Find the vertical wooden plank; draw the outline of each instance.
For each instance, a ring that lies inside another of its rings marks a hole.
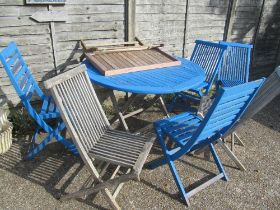
[[[237,0],[229,0],[229,2],[227,16],[225,27],[225,29],[223,39],[225,41],[230,41],[230,37],[231,37],[234,20],[234,15],[235,13]]]
[[[136,0],[126,0],[125,3],[125,24],[126,32],[125,37],[126,41],[133,41],[135,38],[135,20],[136,4]]]
[[[186,40],[188,39],[187,32],[189,31],[188,28],[188,23],[187,25],[188,17],[189,1],[190,0],[186,0],[186,8],[185,13],[184,28],[183,42],[182,57],[185,57],[185,52]]]
[[[254,64],[256,52],[257,39],[260,28],[261,23],[263,15],[264,8],[265,4],[265,0],[262,0],[262,4],[259,17],[258,20],[256,29],[254,33],[254,35],[252,41],[253,47],[251,57],[251,61],[250,68],[252,71],[252,68]],[[250,75],[252,75],[255,73],[251,72],[250,71]]]
[[[278,45],[278,51],[277,49],[278,55],[277,56],[275,68],[280,65],[280,39]]]
[[[50,22],[50,27],[51,41],[53,53],[54,64],[55,70],[56,68],[56,73],[58,73],[57,70],[57,60],[56,62],[57,57],[56,42],[55,24],[54,22]],[[53,10],[53,6],[52,5],[48,5],[48,10],[51,11]]]

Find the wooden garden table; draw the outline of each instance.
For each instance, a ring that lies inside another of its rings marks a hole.
[[[109,76],[104,76],[87,61],[83,62],[87,67],[87,71],[92,82],[103,87],[110,89],[110,95],[115,111],[116,115],[113,121],[119,120],[126,131],[130,131],[125,119],[142,112],[147,109],[157,101],[159,102],[165,115],[168,117],[168,113],[164,102],[161,95],[179,92],[192,88],[202,83],[205,79],[205,74],[203,69],[196,64],[186,59],[179,58],[181,61],[181,65],[156,69]],[[128,108],[139,94],[145,96],[149,94],[155,95],[151,102],[144,107],[130,113],[127,113]],[[114,90],[132,93],[125,104],[121,108],[119,105],[114,94]]]

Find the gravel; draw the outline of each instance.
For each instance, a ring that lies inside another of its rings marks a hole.
[[[229,182],[219,181],[190,198],[191,206],[187,207],[179,198],[178,192],[168,167],[163,166],[153,170],[143,169],[141,176],[141,182],[131,181],[124,185],[117,199],[119,205],[125,209],[254,209],[279,209],[280,203],[280,103],[279,96],[257,115],[237,131],[245,143],[245,147],[237,145],[235,152],[247,169],[243,172],[237,169],[233,162],[217,147],[218,152],[225,166],[226,171],[229,177]],[[12,148],[5,154],[0,156],[0,209],[7,209],[80,209],[109,209],[108,205],[102,194],[89,196],[86,200],[80,199],[61,202],[57,198],[62,194],[72,192],[79,189],[90,176],[80,159],[69,154],[59,145],[55,143],[50,144],[38,157],[31,161],[23,161],[22,158],[26,152],[30,136],[24,135],[14,139]],[[194,186],[212,176],[217,171],[212,158],[208,161],[202,155],[185,156],[175,163],[186,186]],[[154,110],[133,119],[131,124],[142,125],[153,121],[161,115]],[[155,159],[161,156],[161,150],[155,144],[147,161]]]

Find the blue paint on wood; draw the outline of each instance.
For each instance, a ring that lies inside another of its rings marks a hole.
[[[225,42],[221,41],[220,43],[228,46],[223,60],[222,63],[221,69],[218,75],[218,85],[220,85],[223,87],[229,87],[237,85],[248,82],[249,76],[250,59],[251,55],[251,50],[253,46],[249,44],[245,44],[230,42]]]
[[[189,203],[189,198],[198,191],[201,190],[196,188],[188,192],[187,193],[181,179],[175,167],[174,161],[177,160],[184,155],[201,148],[208,146],[217,166],[219,173],[216,178],[212,180],[211,184],[219,179],[228,180],[228,179],[221,161],[213,145],[216,141],[223,137],[231,128],[236,125],[263,83],[265,79],[259,79],[261,80],[254,81],[231,87],[226,87],[219,89],[217,96],[214,100],[212,105],[204,118],[190,112],[186,112],[173,117],[161,120],[154,123],[156,134],[164,155],[164,159],[154,161],[149,164],[150,168],[155,168],[164,164],[168,164],[176,184],[179,190],[180,194],[187,204]],[[177,145],[172,148],[168,148],[165,142],[165,137],[169,137],[169,142],[173,142]],[[202,184],[203,188],[207,186]]]
[[[32,74],[21,55],[17,47],[15,42],[11,42],[9,45],[0,52],[0,59],[3,65],[5,70],[9,77],[12,84],[26,109],[30,115],[36,122],[38,126],[34,133],[32,142],[33,142],[31,149],[27,154],[26,159],[31,159],[41,151],[45,148],[46,144],[51,141],[52,138],[56,138],[57,141],[61,143],[70,151],[75,155],[78,155],[78,152],[75,146],[63,137],[62,137],[60,133],[65,127],[64,123],[60,117],[60,114],[54,103],[53,98],[45,95],[34,78],[33,78]],[[42,105],[41,109],[39,113],[32,107],[31,100],[33,95],[37,95],[41,99]],[[35,146],[35,143],[38,135],[39,129],[42,129],[49,134],[39,145]],[[52,127],[45,121],[49,119],[57,119],[57,127],[55,128]]]
[[[190,100],[194,100],[199,101],[202,96],[208,95],[220,69],[222,61],[227,45],[221,44],[205,41],[199,40],[194,41],[196,44],[192,54],[190,60],[200,66],[205,72],[206,77],[205,81],[189,89],[184,89],[189,91],[187,92],[183,92],[177,93],[170,106],[169,111],[171,112],[176,104],[178,98],[185,100],[183,101]],[[194,94],[187,93],[189,92],[194,93]]]
[[[179,92],[196,86],[202,83],[205,79],[205,74],[203,69],[198,65],[188,60],[181,58],[181,65],[150,70],[129,73],[110,76],[105,76],[99,73],[99,71],[92,66],[88,61],[84,61],[84,63],[87,67],[87,71],[90,78],[93,83],[107,88],[127,92],[142,94],[165,94]]]

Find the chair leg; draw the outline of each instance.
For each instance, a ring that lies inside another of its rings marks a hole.
[[[218,168],[220,173],[224,175],[222,179],[225,181],[228,181],[228,178],[225,172],[224,168],[220,159],[215,149],[213,144],[211,143],[210,142],[209,147],[215,162]]]
[[[30,151],[28,153],[25,157],[24,159],[26,160],[30,160],[34,158],[34,156],[36,156],[39,152],[43,150],[47,144],[48,143],[49,143],[54,136],[54,133],[52,133],[48,135],[40,144],[36,146]]]
[[[168,112],[172,112],[176,103],[178,96],[178,94],[175,94],[175,95],[172,99],[171,103],[168,107]]]
[[[227,146],[220,138],[218,141],[217,141],[219,145],[226,153],[235,163],[240,170],[245,171],[246,169],[245,167],[241,162],[236,156]]]
[[[180,195],[184,200],[187,206],[190,206],[189,198],[187,192],[186,194],[185,188],[176,169],[174,162],[167,156],[169,155],[165,156],[167,157],[167,161],[173,177],[177,186],[178,190],[179,188]]]
[[[237,141],[241,146],[245,146],[244,142],[243,142],[239,136],[238,136],[236,132],[233,132],[234,138],[236,138]]]
[[[78,151],[73,143],[71,143],[61,136],[60,133],[65,127],[64,123],[62,122],[63,121],[59,122],[57,126],[39,145],[35,146],[35,142],[37,138],[38,134],[40,128],[38,126],[36,129],[33,136],[32,143],[32,148],[25,157],[24,159],[26,160],[30,160],[34,158],[39,152],[43,150],[46,146],[52,139],[52,138],[56,138],[57,142],[59,142],[63,144],[67,149],[75,155],[79,155]]]
[[[35,147],[35,146],[38,135],[40,128],[41,127],[37,127],[35,130],[35,131],[32,138],[32,142],[30,143],[32,143],[30,151],[31,150]]]
[[[74,155],[77,156],[79,155],[79,153],[75,145],[67,140],[63,137],[62,137],[60,133],[61,133],[61,131],[65,128],[65,124],[63,122],[59,122],[57,127],[54,131],[54,136],[57,140],[58,142],[63,144],[66,148],[67,149]]]
[[[109,203],[112,208],[112,209],[117,210],[121,210],[121,207],[120,207],[111,193],[108,189],[104,189],[106,190],[102,190],[102,193],[106,196]]]
[[[234,149],[235,140],[234,133],[231,133],[231,151],[234,152],[234,151],[235,147]]]
[[[165,144],[165,140],[163,135],[162,134],[161,130],[157,129],[156,130],[157,134],[160,145],[164,154],[164,156],[165,158],[156,162],[154,162],[152,166],[156,166],[156,167],[163,164],[164,163],[168,163],[170,170],[177,186],[179,190],[180,194],[180,196],[184,199],[185,203],[189,206],[189,200],[186,192],[184,188],[184,186],[176,169],[174,162],[167,153],[168,150],[166,145]]]

